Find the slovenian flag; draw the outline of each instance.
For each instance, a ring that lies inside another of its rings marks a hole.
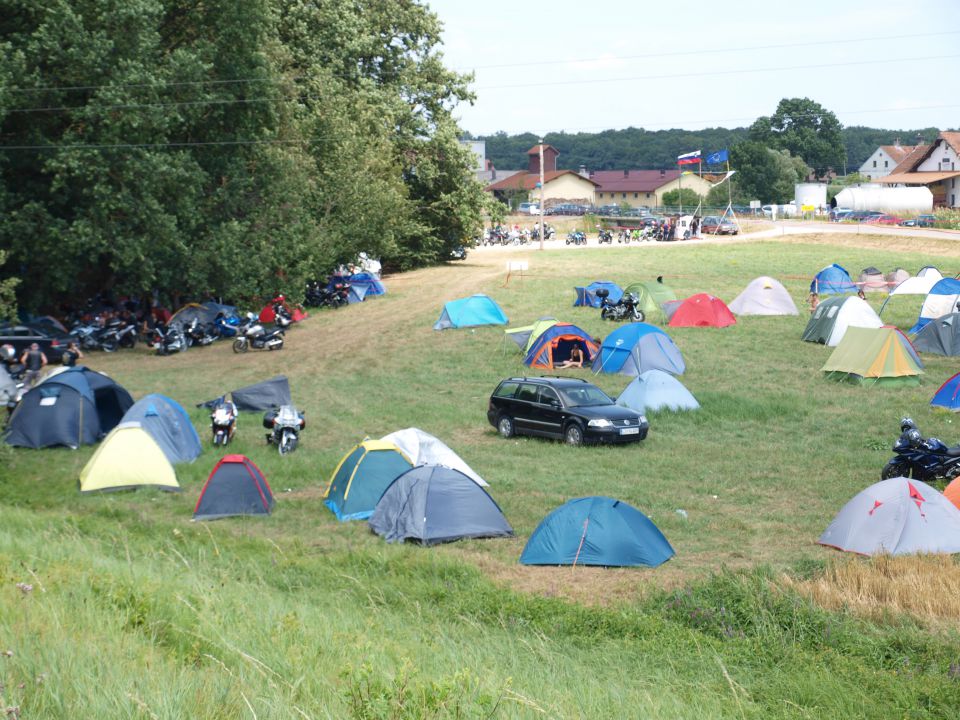
[[[707,155],[705,162],[709,165],[723,164],[728,161],[728,149],[723,149]]]
[[[701,150],[696,151],[680,155],[677,158],[677,165],[692,164],[696,164],[701,162]]]

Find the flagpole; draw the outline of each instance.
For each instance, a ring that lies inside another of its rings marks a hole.
[[[678,187],[679,199],[678,197],[680,216],[682,217],[683,213],[682,202],[682,171],[680,163],[678,162]]]

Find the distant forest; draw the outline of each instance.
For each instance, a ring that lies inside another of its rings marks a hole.
[[[725,148],[747,139],[748,127],[712,128],[696,131],[677,129],[651,131],[635,128],[605,131],[598,133],[549,133],[543,139],[559,151],[558,168],[577,170],[583,164],[590,170],[674,168],[677,155],[699,149],[705,154]],[[843,128],[842,133],[847,159],[847,168],[836,168],[838,172],[851,172],[857,169],[879,145],[891,145],[898,137],[903,145],[931,142],[937,136],[938,128],[926,128],[918,130],[888,130],[857,126]],[[501,132],[484,138],[486,145],[486,156],[498,170],[517,170],[527,168],[527,151],[538,142],[538,136],[532,133],[511,135]]]

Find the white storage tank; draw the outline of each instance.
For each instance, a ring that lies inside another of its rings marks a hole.
[[[795,202],[798,212],[801,212],[804,206],[811,206],[818,211],[827,208],[827,185],[824,183],[799,183],[795,185]]]
[[[927,187],[889,187],[881,185],[867,185],[863,186],[847,188],[838,193],[835,199],[835,207],[859,211],[884,211],[894,213],[904,213],[908,212],[927,213],[932,212],[933,202],[933,195]]]

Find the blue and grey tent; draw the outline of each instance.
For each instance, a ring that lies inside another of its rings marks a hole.
[[[135,403],[127,410],[122,419],[122,423],[137,422],[148,433],[162,450],[169,462],[173,464],[194,461],[202,451],[200,439],[184,408],[170,398],[157,394],[150,394]]]
[[[444,466],[432,465],[420,465],[398,476],[383,493],[369,521],[370,528],[389,542],[413,540],[429,545],[469,538],[505,537],[513,535],[513,531],[499,507],[486,491],[462,472]]]
[[[952,278],[944,278],[933,285],[923,303],[916,323],[908,332],[912,334],[917,333],[932,320],[953,313],[960,311],[960,280]]]
[[[353,448],[342,459],[334,471],[331,482],[324,495],[324,503],[340,521],[369,518],[386,488],[398,477],[412,467],[412,463],[393,443],[367,439]]]
[[[601,298],[597,294],[597,290],[603,290],[608,292],[607,298],[609,302],[615,302],[619,301],[623,294],[622,288],[618,285],[610,281],[596,281],[585,287],[574,287],[577,297],[573,305],[575,307],[580,306],[601,307]]]
[[[271,489],[265,477],[258,467],[248,458],[242,455],[228,455],[219,460],[211,472],[196,504],[193,520],[210,520],[239,515],[267,515],[272,512],[274,501]]]
[[[676,553],[658,528],[642,513],[628,504],[610,497],[592,496],[571,500],[553,511],[541,522],[531,536],[520,557],[520,563],[530,565],[590,565],[614,567],[619,566],[660,566]]]
[[[95,443],[120,423],[124,414],[133,404],[133,399],[126,390],[109,377],[84,366],[77,366],[52,375],[25,394],[11,416],[5,440],[7,444],[20,447],[39,448],[54,446],[67,446],[75,449],[81,445]]]
[[[434,324],[433,329],[438,330],[489,325],[507,325],[508,319],[496,302],[484,294],[477,294],[472,296],[455,300],[445,303],[443,310],[438,321]]]
[[[347,281],[353,286],[358,286],[363,287],[365,296],[371,296],[382,295],[386,293],[386,289],[381,280],[371,273],[363,272],[350,275]]]
[[[673,411],[698,409],[700,405],[695,398],[679,380],[662,370],[655,369],[646,371],[629,383],[617,399],[617,404],[625,406],[642,413],[653,412],[664,409]]]
[[[933,397],[930,404],[933,406],[940,407],[953,411],[960,411],[960,373],[957,373],[944,382],[936,392]]]
[[[810,286],[810,292],[821,295],[853,293],[857,293],[857,287],[853,282],[848,272],[841,266],[837,264],[832,264],[821,270],[813,279]]]
[[[594,372],[618,373],[633,376],[637,376],[648,370],[657,369],[677,375],[685,373],[685,361],[679,349],[665,331],[653,325],[638,322],[626,324],[611,333],[605,338],[593,363]]]

